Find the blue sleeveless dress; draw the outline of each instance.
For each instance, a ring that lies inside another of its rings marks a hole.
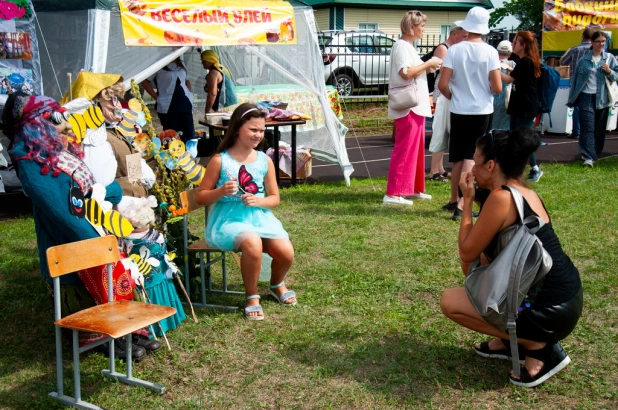
[[[205,234],[205,238],[210,245],[225,251],[235,251],[242,240],[246,238],[246,233],[254,233],[264,239],[289,239],[288,235],[281,223],[270,210],[257,207],[249,207],[242,203],[241,198],[242,193],[240,190],[235,196],[225,196],[210,207]],[[257,159],[250,164],[241,164],[232,158],[227,151],[222,151],[221,156],[221,169],[216,188],[220,187],[230,180],[238,179],[239,186],[255,183],[257,191],[256,197],[265,197],[264,179],[268,170],[267,157],[263,152],[258,151]],[[242,172],[242,177],[239,177],[239,171],[243,165],[247,173]]]

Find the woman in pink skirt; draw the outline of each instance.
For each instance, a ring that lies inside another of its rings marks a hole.
[[[427,17],[419,11],[409,11],[403,17],[401,23],[402,37],[392,46],[389,85],[390,90],[406,86],[415,80],[418,104],[414,107],[401,109],[394,109],[389,98],[388,118],[394,119],[394,129],[395,141],[389,169],[386,193],[383,199],[383,204],[396,205],[412,205],[413,201],[404,197],[410,197],[414,199],[431,199],[431,195],[425,194],[425,181],[424,177],[425,165],[424,155],[425,135],[425,117],[431,117],[431,112],[426,72],[440,67],[441,60],[435,57],[423,63],[412,42],[422,37]]]

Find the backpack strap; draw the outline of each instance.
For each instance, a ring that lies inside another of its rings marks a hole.
[[[505,185],[502,187],[510,191],[516,205],[522,225],[526,226],[531,235],[526,235],[525,239],[521,241],[517,254],[514,258],[515,264],[511,266],[507,296],[507,327],[509,335],[513,373],[516,376],[520,377],[519,351],[517,342],[516,325],[516,321],[518,314],[518,304],[519,286],[528,255],[537,240],[535,234],[545,223],[541,218],[535,215],[531,215],[525,218],[523,210],[524,200],[522,194],[516,187]],[[531,223],[537,223],[538,226],[531,228],[527,226]]]
[[[501,187],[510,191],[516,205],[519,216],[519,219],[523,225],[526,225],[531,234],[535,235],[534,234],[545,225],[545,221],[541,218],[536,215],[531,215],[527,217],[524,217],[524,201],[523,197],[521,193],[516,187],[505,185]]]

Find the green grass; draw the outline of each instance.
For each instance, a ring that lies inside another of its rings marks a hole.
[[[374,135],[391,134],[393,125],[393,120],[387,118],[387,106],[383,103],[369,103],[347,102],[344,99],[341,104],[343,119],[340,121],[349,128],[347,137],[353,137],[359,135]]]
[[[451,408],[582,409],[617,408],[618,399],[617,353],[618,331],[618,246],[618,185],[615,178],[618,168],[618,158],[603,160],[592,170],[573,165],[544,164],[545,177],[535,187],[544,199],[564,248],[581,272],[585,293],[585,310],[576,330],[563,344],[574,362],[556,376],[536,389],[517,388],[508,382],[509,362],[481,359],[472,352],[472,343],[488,339],[458,326],[441,315],[438,301],[445,288],[463,285],[463,277],[457,265],[457,227],[439,207],[448,200],[448,183],[429,183],[427,191],[435,196],[432,201],[418,201],[410,208],[381,206],[386,180],[353,180],[351,188],[339,183],[296,186],[282,191],[282,204],[275,212],[291,235],[296,251],[296,262],[286,282],[298,293],[299,305],[294,308],[279,307],[271,297],[262,299],[266,320],[260,323],[246,321],[241,315],[198,310],[199,324],[188,321],[167,335],[174,350],[158,352],[135,366],[135,376],[167,385],[168,392],[161,396],[104,379],[99,370],[108,366],[101,354],[83,355],[83,398],[109,409],[146,409],[342,408],[347,409]],[[0,347],[0,409],[59,408],[46,394],[55,389],[54,346],[51,303],[39,274],[33,221],[28,218],[0,223]],[[203,221],[197,216],[191,220],[197,234]],[[241,279],[235,268],[231,280],[237,289]],[[242,307],[242,296],[223,300]],[[72,364],[65,360],[65,375],[71,376]],[[66,389],[73,390],[70,377]]]

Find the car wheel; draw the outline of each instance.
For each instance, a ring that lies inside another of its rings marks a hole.
[[[345,74],[337,74],[334,79],[334,85],[337,89],[340,96],[350,96],[354,90],[354,81],[349,75]]]

